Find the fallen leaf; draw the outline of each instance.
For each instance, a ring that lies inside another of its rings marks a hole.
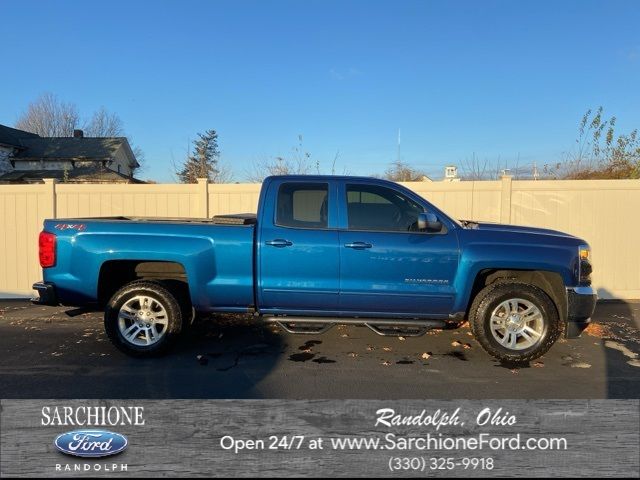
[[[390,347],[383,347],[383,350],[388,352],[392,351],[392,348]]]
[[[472,348],[471,344],[467,343],[465,343],[464,345],[463,343],[463,348],[466,349],[470,349]]]
[[[590,323],[585,330],[586,334],[594,337],[601,338],[611,336],[611,332],[604,326],[600,324],[596,323]]]
[[[401,336],[400,336],[397,338],[401,341],[404,341],[405,339],[405,337]]]
[[[577,368],[591,368],[591,365],[587,363],[583,362],[578,362],[570,365],[572,366],[570,367]]]
[[[457,347],[462,345],[462,343],[456,340],[454,340],[451,344],[452,346]]]
[[[383,367],[384,366],[388,366],[392,364],[390,362],[385,360],[385,361],[382,362]]]
[[[533,367],[538,368],[542,368],[544,367],[544,363],[540,361],[537,361],[533,363]]]
[[[421,355],[422,360],[423,359],[426,360],[430,358],[431,354],[426,352]]]

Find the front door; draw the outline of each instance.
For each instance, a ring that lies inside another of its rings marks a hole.
[[[339,253],[338,248],[339,234],[331,223],[336,221],[333,211],[335,199],[327,182],[306,182],[286,181],[272,183],[270,188],[277,190],[264,196],[270,201],[265,207],[268,217],[261,219],[258,257],[260,262],[259,283],[259,303],[263,312],[277,313],[283,311],[304,313],[318,311],[328,313],[337,309],[339,290]]]
[[[347,213],[344,227],[340,234],[340,307],[342,311],[376,314],[403,314],[421,316],[449,314],[453,305],[455,293],[453,285],[458,264],[459,250],[455,231],[432,233],[418,231],[418,215],[426,209],[399,190],[383,186],[353,183],[345,186],[341,201],[346,201]]]

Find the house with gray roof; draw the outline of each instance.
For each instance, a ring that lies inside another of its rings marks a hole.
[[[0,183],[41,183],[43,178],[52,178],[71,183],[142,183],[133,177],[133,172],[139,165],[126,137],[84,137],[82,130],[74,130],[74,137],[41,137],[35,134],[5,126],[0,124]]]

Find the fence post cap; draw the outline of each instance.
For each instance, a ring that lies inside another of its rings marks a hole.
[[[54,178],[43,178],[43,182],[46,184],[53,184],[58,183],[58,180]]]
[[[207,183],[209,182],[208,178],[198,178],[197,180],[199,184]]]

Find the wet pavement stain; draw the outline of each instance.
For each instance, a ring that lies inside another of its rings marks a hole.
[[[328,358],[323,356],[312,360],[314,363],[323,364],[327,364],[336,363],[336,361],[334,360],[328,359]]]
[[[322,341],[316,340],[310,340],[312,341],[308,341],[303,345],[297,348],[302,351],[306,351],[311,349],[315,346],[322,344]]]
[[[414,364],[415,362],[411,360],[405,359],[395,362],[397,363],[395,364],[402,365],[407,365]]]
[[[456,351],[452,351],[443,355],[455,358],[462,361],[468,361],[468,359],[465,353]]]
[[[289,360],[295,362],[305,362],[310,360],[314,358],[316,354],[303,352],[304,353],[299,353],[290,355]]]
[[[224,372],[232,369],[238,366],[241,358],[249,356],[253,357],[266,355],[277,354],[275,351],[270,351],[271,345],[267,344],[255,344],[243,348],[235,352],[235,358],[233,363],[227,366],[217,368],[216,371]],[[208,353],[207,356],[213,359],[217,359],[223,356],[225,353],[216,352]],[[208,362],[203,363],[199,356],[198,360],[200,361],[201,365],[206,365]]]

